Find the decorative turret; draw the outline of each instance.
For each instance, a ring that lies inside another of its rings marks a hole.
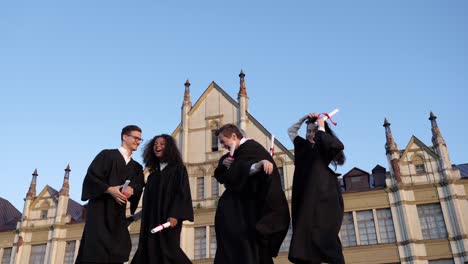
[[[185,87],[184,95],[184,99],[182,107],[181,120],[182,120],[181,125],[181,146],[180,144],[181,150],[181,154],[184,161],[188,162],[188,136],[189,124],[188,120],[189,118],[188,114],[192,107],[190,96],[190,85],[191,85],[188,79],[187,79],[184,85]]]
[[[29,217],[30,215],[30,206],[34,200],[36,196],[36,183],[38,174],[37,171],[37,167],[32,174],[32,179],[26,197],[23,210],[23,220],[21,224],[23,226],[27,226]]]
[[[441,169],[445,171],[451,169],[451,164],[450,160],[446,143],[441,133],[436,121],[437,117],[434,115],[432,111],[431,110],[429,120],[431,121],[432,141],[434,149],[434,151],[438,154],[440,159]]]
[[[185,85],[184,99],[183,103],[183,107],[186,106],[187,106],[189,111],[191,107],[192,107],[190,95],[190,85],[191,85],[188,79],[187,79],[184,85]]]
[[[240,89],[238,93],[238,100],[241,97],[247,97],[247,91],[245,83],[245,78],[244,80],[245,75],[242,69],[239,75],[240,79]]]
[[[68,164],[65,170],[65,173],[62,187],[60,191],[60,195],[69,196],[69,174],[71,170],[70,169],[70,165]]]
[[[240,79],[240,88],[238,93],[239,111],[239,125],[242,130],[246,131],[248,118],[247,119],[248,103],[248,99],[244,76],[245,77],[244,71],[243,73],[242,69],[239,75]]]
[[[36,183],[38,174],[37,172],[37,168],[36,168],[33,173],[32,176],[33,176],[31,181],[29,189],[26,196],[26,199],[31,200],[35,198],[36,194]]]
[[[398,162],[400,157],[400,154],[397,145],[394,140],[391,132],[390,125],[389,121],[385,118],[383,126],[385,127],[386,141],[385,147],[386,151],[386,155],[389,163],[390,165],[391,171],[397,182],[400,183],[401,181],[401,174]]]

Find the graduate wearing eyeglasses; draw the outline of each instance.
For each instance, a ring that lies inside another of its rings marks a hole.
[[[89,202],[86,206],[86,221],[80,245],[76,263],[122,263],[128,261],[131,248],[131,240],[127,226],[126,213],[126,203],[130,202],[131,213],[135,213],[142,191],[144,180],[142,166],[132,159],[132,153],[137,150],[141,142],[141,128],[131,125],[123,128],[121,134],[121,146],[117,149],[107,149],[100,152],[91,163],[84,179],[81,200]],[[127,187],[122,191],[122,187],[127,180],[130,181]]]

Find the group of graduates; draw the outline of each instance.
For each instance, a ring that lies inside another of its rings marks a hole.
[[[132,159],[132,153],[137,150],[142,141],[140,128],[132,125],[123,128],[121,134],[122,145],[117,149],[103,150],[97,155],[89,167],[83,183],[82,200],[88,202],[86,206],[86,221],[76,263],[122,263],[128,261],[131,248],[131,243],[128,227],[133,218],[126,218],[126,204],[130,202],[130,214],[134,215],[144,189],[139,244],[131,263],[183,264],[192,263],[180,247],[180,236],[183,220],[194,221],[192,202],[188,174],[175,141],[170,135],[162,134],[154,137],[144,146],[143,161],[149,173],[145,184],[142,165]],[[226,124],[217,131],[219,143],[230,152],[222,156],[213,175],[226,188],[219,200],[215,217],[215,226],[217,247],[214,264],[269,264],[273,262],[288,231],[291,219],[287,200],[281,186],[280,174],[272,157],[264,147],[254,140],[246,137],[236,125]],[[294,263],[345,263],[338,234],[343,216],[343,201],[336,174],[328,165],[340,165],[344,163],[343,145],[320,115],[313,113],[303,117],[288,129],[289,136],[294,143],[295,163],[291,203],[292,235],[288,259]],[[153,234],[150,230],[166,221],[171,227]],[[306,138],[298,136],[298,132],[303,122],[307,123]],[[131,181],[123,191],[122,185],[127,181]]]

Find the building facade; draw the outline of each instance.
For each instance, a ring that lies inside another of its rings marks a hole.
[[[388,120],[384,121],[386,141],[385,148],[389,170],[379,165],[375,166],[371,173],[355,167],[341,177],[345,209],[345,213],[340,234],[347,263],[468,263],[468,218],[462,216],[468,214],[468,163],[456,166],[451,164],[447,147],[437,124],[435,114],[429,113],[432,133],[432,147],[413,136],[404,149],[399,149],[393,137]],[[181,246],[194,263],[212,263],[216,250],[216,239],[214,225],[214,218],[217,202],[224,189],[212,176],[219,159],[225,152],[219,146],[215,131],[224,124],[231,123],[237,124],[245,133],[247,137],[255,139],[267,149],[273,149],[273,157],[280,171],[282,184],[287,197],[290,201],[294,161],[293,152],[277,141],[271,142],[272,134],[248,112],[249,102],[244,74],[241,70],[239,90],[236,101],[214,82],[209,85],[197,101],[193,105],[190,96],[190,82],[186,82],[181,111],[181,122],[171,135],[176,139],[188,171],[195,215],[195,222],[184,222],[181,240]],[[71,170],[67,167],[60,192],[48,186],[36,195],[37,170],[33,174],[21,216],[0,222],[0,245],[0,263],[16,264],[25,263],[74,263],[79,245],[84,224],[85,207],[72,200],[68,194],[68,177]],[[288,263],[287,256],[291,234],[290,230],[274,263]],[[129,225],[133,245],[131,256],[135,251],[138,243],[139,221]]]

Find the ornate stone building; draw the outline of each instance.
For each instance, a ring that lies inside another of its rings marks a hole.
[[[432,132],[432,146],[428,146],[414,135],[404,149],[399,149],[393,137],[388,120],[384,122],[386,140],[385,147],[389,170],[379,165],[375,166],[371,173],[355,167],[341,178],[346,209],[340,234],[347,263],[468,263],[468,218],[462,216],[468,214],[467,190],[468,186],[468,164],[451,165],[447,147],[437,124],[435,114],[429,113]],[[181,246],[194,263],[212,263],[216,248],[216,240],[214,230],[214,216],[218,199],[224,189],[212,176],[218,160],[223,153],[213,132],[225,123],[234,123],[240,126],[249,138],[255,139],[267,149],[271,148],[271,133],[248,112],[249,101],[245,80],[245,74],[241,71],[239,91],[235,100],[213,81],[193,105],[190,95],[190,83],[186,81],[181,113],[181,121],[172,134],[176,140],[188,169],[196,221],[184,223],[181,241]],[[17,264],[22,263],[73,263],[81,238],[85,208],[70,198],[68,194],[68,178],[71,169],[67,166],[61,190],[57,191],[48,185],[36,196],[36,186],[37,170],[33,174],[32,181],[26,196],[22,215],[4,199],[0,200],[0,254],[1,263]],[[294,155],[279,142],[274,141],[274,158],[279,168],[286,196],[290,200]],[[274,263],[287,263],[287,252],[290,240],[290,231]],[[133,244],[132,255],[136,249],[139,231],[139,221],[129,226]]]

